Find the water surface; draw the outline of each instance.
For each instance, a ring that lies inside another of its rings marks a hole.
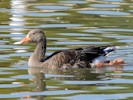
[[[133,19],[132,21],[133,13],[133,9],[132,0],[90,0],[92,1],[84,0],[0,0],[0,66],[0,99],[5,100],[32,100],[55,99],[86,100],[90,99],[93,100],[111,100],[115,99],[124,100],[133,100],[133,62]],[[80,69],[76,69],[62,70],[58,69],[54,70],[50,69],[30,68],[26,65],[29,57],[35,48],[34,44],[30,43],[22,45],[14,45],[13,43],[20,40],[25,37],[28,31],[34,28],[40,28],[44,30],[46,34],[47,38],[47,51],[46,56],[51,54],[55,51],[79,47],[89,45],[117,45],[121,47],[121,48],[108,58],[112,60],[118,57],[122,58],[126,61],[126,65],[107,67],[102,68]]]

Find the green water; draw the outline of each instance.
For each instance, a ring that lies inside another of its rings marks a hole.
[[[133,7],[132,0],[67,0],[0,0],[0,100],[37,100],[52,99],[58,100],[60,99],[79,100],[133,100],[133,66],[133,28]],[[121,47],[121,48],[108,58],[112,60],[118,57],[123,58],[127,64],[125,65],[100,68],[82,69],[58,70],[31,68],[28,67],[27,62],[29,57],[35,48],[34,44],[30,43],[22,45],[14,45],[13,43],[20,40],[25,37],[25,36],[29,30],[34,28],[40,28],[44,30],[47,37],[47,56],[54,52],[54,51],[80,47],[88,45],[117,45]]]

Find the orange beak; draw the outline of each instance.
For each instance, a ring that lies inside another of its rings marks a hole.
[[[23,44],[30,41],[31,40],[28,34],[25,38],[18,42],[13,43],[16,44]]]
[[[28,34],[22,41],[21,39],[21,44],[25,43],[30,41],[30,38]]]

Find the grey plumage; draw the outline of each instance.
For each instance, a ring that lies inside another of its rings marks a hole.
[[[29,66],[32,67],[42,67],[59,68],[89,68],[91,67],[91,63],[97,58],[101,56],[105,56],[109,53],[115,50],[115,47],[112,47],[110,51],[110,48],[107,46],[91,46],[80,48],[75,49],[71,49],[60,51],[58,51],[49,56],[45,58],[46,46],[46,38],[44,32],[40,29],[33,29],[27,34],[26,38],[24,38],[21,42],[17,42],[17,43],[34,42],[37,44],[36,48],[34,52],[30,57],[28,63]]]

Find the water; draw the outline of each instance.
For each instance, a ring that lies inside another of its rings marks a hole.
[[[117,99],[126,100],[133,100],[133,66],[133,33],[133,19],[132,21],[133,13],[132,15],[133,9],[132,0],[69,0],[0,0],[0,100],[34,100],[53,99],[88,100],[88,99],[95,100],[119,100]],[[58,70],[60,69],[53,70],[49,69],[29,68],[27,65],[27,61],[34,49],[35,45],[31,43],[26,44],[22,45],[13,45],[13,43],[22,39],[27,33],[31,28],[40,28],[44,30],[46,34],[48,42],[47,47],[47,56],[56,50],[60,50],[79,47],[89,45],[105,45],[109,44],[113,45],[117,45],[121,47],[116,53],[109,57],[110,60],[114,59],[118,57],[122,57],[127,64],[126,65],[100,68],[82,69]]]

